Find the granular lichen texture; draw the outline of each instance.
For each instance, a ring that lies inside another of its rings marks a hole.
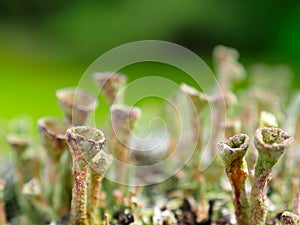
[[[272,127],[263,127],[256,130],[254,138],[254,143],[259,155],[255,168],[255,172],[253,184],[251,192],[251,218],[252,224],[263,225],[266,223],[268,208],[266,201],[267,195],[266,197],[267,186],[271,179],[272,175],[272,170],[275,165],[292,142],[294,139],[281,129]]]

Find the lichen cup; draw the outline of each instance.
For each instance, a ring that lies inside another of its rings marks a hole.
[[[66,131],[69,127],[68,123],[65,122],[53,117],[45,117],[38,120],[38,129],[42,145],[43,145],[47,152],[50,158],[57,162],[61,156],[64,150],[67,149],[66,138]]]
[[[98,129],[86,126],[76,126],[78,127],[73,127],[67,130],[67,141],[73,160],[73,169],[74,185],[72,193],[71,214],[71,219],[73,224],[98,224],[99,220],[99,213],[98,209],[99,197],[99,193],[102,179],[111,161],[111,157],[108,153],[104,152],[103,148],[105,141],[105,135]],[[89,193],[87,195],[87,180],[89,169],[90,169],[91,176]]]
[[[245,225],[249,224],[249,203],[247,198],[246,189],[246,183],[248,176],[247,165],[245,160],[245,156],[249,146],[249,137],[244,134],[240,134],[231,137],[225,141],[219,143],[218,146],[219,150],[219,154],[221,158],[224,163],[225,169],[226,174],[230,183],[232,187],[234,199],[234,203],[237,222],[238,225]]]
[[[258,159],[256,163],[254,179],[252,188],[251,193],[251,207],[250,211],[251,219],[252,224],[263,225],[265,224],[267,215],[268,208],[266,203],[266,199],[267,185],[270,181],[272,177],[272,170],[275,164],[276,164],[293,141],[293,138],[280,128],[272,127],[263,127],[257,129],[255,133],[254,140],[254,144],[258,152]]]
[[[58,100],[61,108],[68,122],[74,126],[77,126],[84,125],[88,117],[92,111],[94,111],[97,106],[97,98],[92,94],[88,92],[81,89],[75,88],[66,88],[57,91],[56,94]]]
[[[122,103],[123,99],[121,96],[118,96],[120,92],[121,89],[126,86],[127,80],[127,76],[119,73],[111,72],[98,72],[93,75],[94,79],[99,88],[100,92],[103,93],[107,100],[109,104],[110,105],[114,104],[118,97],[119,103]]]

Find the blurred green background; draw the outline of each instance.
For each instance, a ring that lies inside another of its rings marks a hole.
[[[241,54],[241,60],[246,66],[256,62],[265,62],[269,64],[289,64],[295,74],[293,88],[300,87],[300,55],[300,0],[294,0],[287,1],[271,0],[260,1],[258,0],[246,1],[230,0],[226,1],[214,0],[189,0],[185,1],[173,0],[154,0],[150,1],[140,0],[88,0],[84,1],[74,0],[54,0],[50,1],[28,0],[0,0],[0,95],[2,100],[0,114],[0,119],[9,119],[19,115],[30,115],[35,119],[47,115],[61,116],[55,97],[55,90],[65,87],[76,86],[85,70],[95,59],[103,53],[121,44],[133,41],[148,39],[156,39],[170,41],[185,46],[196,53],[211,66],[211,51],[216,44],[223,44],[237,48]],[[131,80],[141,75],[141,70],[126,70]]]

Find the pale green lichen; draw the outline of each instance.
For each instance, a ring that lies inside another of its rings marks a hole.
[[[94,157],[90,163],[90,172],[91,176],[90,179],[90,183],[88,199],[88,206],[87,213],[88,219],[90,222],[90,224],[97,225],[101,224],[100,221],[101,217],[99,213],[100,193],[102,180],[104,176],[112,161],[112,156],[104,151],[105,150],[102,150]]]
[[[35,178],[25,183],[22,189],[22,193],[29,198],[32,203],[37,211],[47,219],[48,221],[55,220],[57,219],[57,215],[55,212],[48,203],[44,197],[42,192],[40,182]]]
[[[267,215],[268,208],[266,202],[266,195],[267,185],[271,179],[272,174],[272,170],[274,166],[282,156],[284,152],[287,148],[292,142],[294,139],[285,132],[279,128],[269,127],[262,128],[258,128],[255,133],[254,143],[259,155],[255,168],[255,172],[253,184],[251,192],[251,220],[252,224],[263,225],[265,224]]]

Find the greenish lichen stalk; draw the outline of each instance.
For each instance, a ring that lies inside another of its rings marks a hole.
[[[235,211],[237,222],[238,225],[245,225],[249,224],[249,205],[246,193],[245,185],[248,177],[247,165],[246,164],[245,157],[249,144],[249,137],[244,134],[240,134],[229,138],[228,141],[220,142],[218,146],[219,150],[219,154],[221,157],[225,167],[225,171],[233,190]]]
[[[255,168],[255,172],[253,184],[251,192],[251,223],[258,225],[264,225],[266,222],[266,220],[268,209],[266,202],[266,196],[267,186],[272,176],[272,170],[274,166],[278,161],[281,157],[287,148],[292,142],[294,139],[281,129],[272,127],[263,127],[256,130],[254,138],[254,143],[259,155]]]
[[[17,165],[16,170],[17,175],[18,179],[18,184],[21,189],[25,181],[25,177],[23,165],[23,155],[25,151],[29,146],[29,142],[30,142],[28,138],[23,136],[17,135],[8,135],[7,137],[7,141],[11,147],[14,151]]]
[[[17,184],[16,195],[19,207],[20,207],[21,213],[25,215],[25,220],[29,220],[32,222],[37,222],[34,217],[34,213],[31,206],[29,201],[22,193],[22,188],[26,181],[25,180],[25,169],[26,171],[25,165],[24,156],[27,150],[29,149],[31,140],[28,137],[21,134],[11,134],[7,136],[7,141],[13,150],[14,150],[16,162],[16,170]]]
[[[44,217],[45,217],[47,221],[57,220],[57,215],[55,212],[48,203],[42,194],[41,186],[39,182],[35,177],[34,179],[32,179],[26,183],[24,185],[22,189],[22,193],[29,198],[32,203],[37,211]]]
[[[90,164],[90,169],[91,167],[90,174],[91,175],[90,182],[89,192],[88,199],[88,218],[90,222],[90,224],[96,225],[100,225],[101,223],[101,218],[99,208],[99,204],[101,200],[101,188],[102,180],[104,176],[106,171],[109,167],[111,163],[112,159],[111,155],[107,154],[104,150],[101,150],[92,160]]]

